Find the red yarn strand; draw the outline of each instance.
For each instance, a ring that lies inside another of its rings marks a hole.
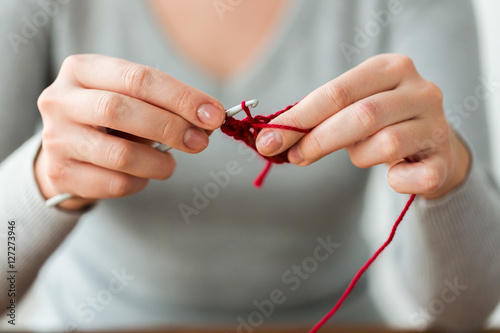
[[[294,127],[276,124],[269,124],[270,121],[295,106],[297,103],[288,106],[284,109],[270,116],[252,116],[250,110],[243,101],[241,105],[247,116],[244,120],[237,120],[232,117],[227,118],[225,122],[221,127],[222,132],[238,140],[245,142],[248,146],[257,151],[255,141],[261,129],[266,128],[273,128],[289,130],[303,133],[307,133],[311,131],[310,129],[302,129]],[[387,240],[361,268],[356,274],[343,294],[336,304],[310,331],[310,333],[315,333],[339,310],[343,303],[348,297],[362,276],[377,258],[393,240],[397,229],[414,200],[416,196],[412,194],[392,228],[391,232]],[[264,181],[270,170],[273,163],[281,164],[289,162],[287,156],[288,151],[286,151],[274,156],[261,156],[267,160],[266,166],[260,174],[254,181],[254,185],[259,188],[262,187]],[[409,159],[404,160],[411,163]]]
[[[272,166],[272,162],[268,161],[265,167],[259,175],[254,181],[254,186],[258,188],[261,188],[265,179],[269,172]]]
[[[328,320],[335,314],[342,304],[347,298],[352,291],[355,286],[365,272],[377,258],[392,241],[398,227],[415,198],[415,194],[412,194],[406,205],[398,218],[393,226],[389,237],[386,241],[375,253],[357,273],[352,280],[348,287],[345,291],[342,296],[338,301],[336,305],[329,311],[326,316],[312,328],[309,333],[314,333],[318,331],[321,327],[325,325]]]
[[[297,103],[290,105],[274,114],[267,116],[258,115],[254,117],[251,114],[250,110],[243,101],[240,105],[248,117],[242,120],[233,119],[235,118],[229,116],[221,127],[221,131],[227,135],[233,137],[234,139],[242,141],[257,152],[256,145],[256,139],[260,131],[264,128],[272,128],[288,130],[304,133],[310,132],[312,130],[298,128],[290,126],[275,124],[269,124],[269,122],[278,116],[292,108]],[[280,164],[289,162],[287,156],[288,150],[274,156],[260,156],[267,160],[267,164],[259,176],[255,179],[254,184],[258,188],[262,187],[264,181],[271,168],[272,163]]]

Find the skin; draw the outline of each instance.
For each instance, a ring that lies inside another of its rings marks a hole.
[[[441,90],[433,83],[422,78],[418,73],[411,59],[403,55],[393,54],[383,54],[372,58],[315,90],[288,112],[276,118],[271,122],[314,130],[305,135],[293,131],[277,130],[262,130],[257,139],[257,147],[262,155],[274,155],[290,148],[288,155],[290,162],[300,166],[306,166],[340,149],[347,149],[353,164],[361,168],[367,168],[384,163],[389,165],[388,180],[391,187],[397,192],[418,194],[428,200],[442,197],[460,185],[466,178],[470,163],[469,151],[447,122],[442,104],[443,98]]]
[[[171,153],[161,153],[150,147],[154,140],[189,153],[199,153],[207,147],[211,131],[221,126],[224,119],[224,107],[214,98],[156,69],[119,59],[98,55],[74,55],[66,59],[55,82],[41,94],[38,103],[44,126],[41,149],[35,161],[35,174],[42,196],[49,198],[61,193],[70,193],[79,197],[62,203],[59,207],[70,210],[78,210],[102,198],[118,198],[141,191],[150,179],[168,179],[175,170],[175,161]],[[376,56],[315,90],[288,112],[275,119],[272,123],[314,129],[306,135],[284,130],[263,130],[258,137],[257,146],[262,155],[275,155],[290,148],[288,155],[291,163],[306,166],[340,149],[348,149],[352,163],[364,169],[384,162],[390,166],[388,177],[390,185],[399,193],[415,193],[427,199],[442,197],[465,181],[470,162],[470,155],[466,147],[451,129],[444,115],[441,92],[437,86],[421,77],[409,57],[393,54]],[[183,53],[204,70],[222,79],[230,78],[251,65],[268,35],[274,31],[288,2],[284,0],[244,1],[220,19],[210,1],[185,0],[181,1],[150,0],[150,5],[160,25]]]
[[[198,153],[207,147],[209,139],[207,133],[201,129],[212,130],[221,126],[225,116],[223,107],[217,100],[198,90],[185,84],[158,70],[119,59],[98,55],[76,55],[67,57],[55,82],[41,94],[38,103],[43,122],[42,147],[35,164],[35,175],[41,191],[46,198],[58,193],[67,192],[86,199],[72,199],[60,205],[64,209],[80,209],[100,198],[115,198],[136,193],[145,187],[149,179],[168,179],[176,168],[172,154],[159,152],[150,146],[153,141],[164,143],[175,149],[190,153]],[[105,127],[129,134],[114,135],[106,133]]]

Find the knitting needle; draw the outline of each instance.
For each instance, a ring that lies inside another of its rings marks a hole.
[[[65,201],[74,197],[73,195],[67,193],[63,193],[46,200],[45,205],[48,207],[53,207],[58,205]],[[242,111],[243,109],[240,104],[226,110],[226,118],[231,117]],[[167,152],[173,148],[167,145],[157,142],[156,142],[151,146],[155,149],[161,152]],[[253,99],[245,102],[246,107],[250,107],[254,108],[259,105],[259,100]]]

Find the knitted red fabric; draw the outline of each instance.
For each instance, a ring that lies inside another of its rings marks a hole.
[[[284,109],[274,114],[267,116],[258,115],[254,117],[251,114],[250,110],[243,101],[241,105],[247,116],[244,120],[238,120],[233,117],[228,117],[225,122],[221,127],[221,131],[227,135],[233,137],[234,139],[242,141],[257,152],[256,145],[256,139],[260,131],[264,128],[275,128],[289,130],[304,133],[310,132],[310,129],[302,129],[289,126],[274,124],[269,124],[269,122],[278,116],[292,108],[296,104],[288,106]],[[254,182],[255,187],[261,187],[265,178],[271,167],[272,163],[279,164],[288,163],[288,150],[274,156],[265,156],[258,154],[267,160],[267,165]]]

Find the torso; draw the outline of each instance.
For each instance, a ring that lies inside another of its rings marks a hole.
[[[335,298],[368,252],[360,233],[359,222],[368,170],[354,168],[346,151],[340,151],[306,168],[282,165],[273,168],[262,190],[254,190],[251,184],[265,164],[256,154],[218,131],[213,131],[207,151],[194,155],[173,151],[177,164],[176,173],[167,181],[152,180],[144,190],[135,195],[114,200],[105,200],[83,217],[67,242],[61,245],[39,277],[41,288],[47,291],[57,319],[81,321],[82,329],[119,322],[125,325],[191,323],[206,318],[218,323],[233,323],[238,316],[256,310],[252,302],[269,298],[270,286],[287,292],[287,305],[276,309],[271,320],[308,319],[302,314],[296,317],[290,309],[307,310],[315,319],[325,311],[323,305],[313,306],[317,300]],[[357,26],[361,21],[354,20],[358,2],[292,0],[289,7],[261,22],[263,14],[246,7],[260,0],[247,0],[220,19],[212,6],[212,0],[198,1],[199,7],[187,5],[170,13],[149,7],[141,0],[89,0],[71,2],[56,17],[52,36],[52,68],[58,68],[68,54],[95,53],[111,55],[157,68],[177,79],[205,92],[229,107],[247,99],[258,98],[261,103],[252,113],[268,115],[302,98],[311,91],[349,68],[338,46],[341,41],[349,38],[342,24]],[[89,324],[74,308],[106,286],[115,271],[123,268],[135,278],[122,293],[113,296],[113,302]],[[317,237],[328,237],[343,245],[292,293],[289,278],[283,281],[283,274],[312,254],[318,245]],[[226,187],[219,186],[213,178],[225,173],[234,162],[239,168]],[[207,206],[199,207],[199,194],[214,187],[219,195],[210,197]],[[359,319],[372,312],[344,308],[340,316]],[[181,204],[200,208],[186,219],[180,211]],[[234,77],[220,81],[205,74],[209,70]],[[191,30],[192,20],[205,20],[201,31]],[[168,22],[177,33],[161,28],[159,21]],[[170,7],[195,0],[165,1]],[[374,42],[362,52],[374,53],[378,43]],[[239,59],[251,52],[260,59]],[[137,307],[138,300],[148,300]],[[197,52],[188,52],[189,46]]]

